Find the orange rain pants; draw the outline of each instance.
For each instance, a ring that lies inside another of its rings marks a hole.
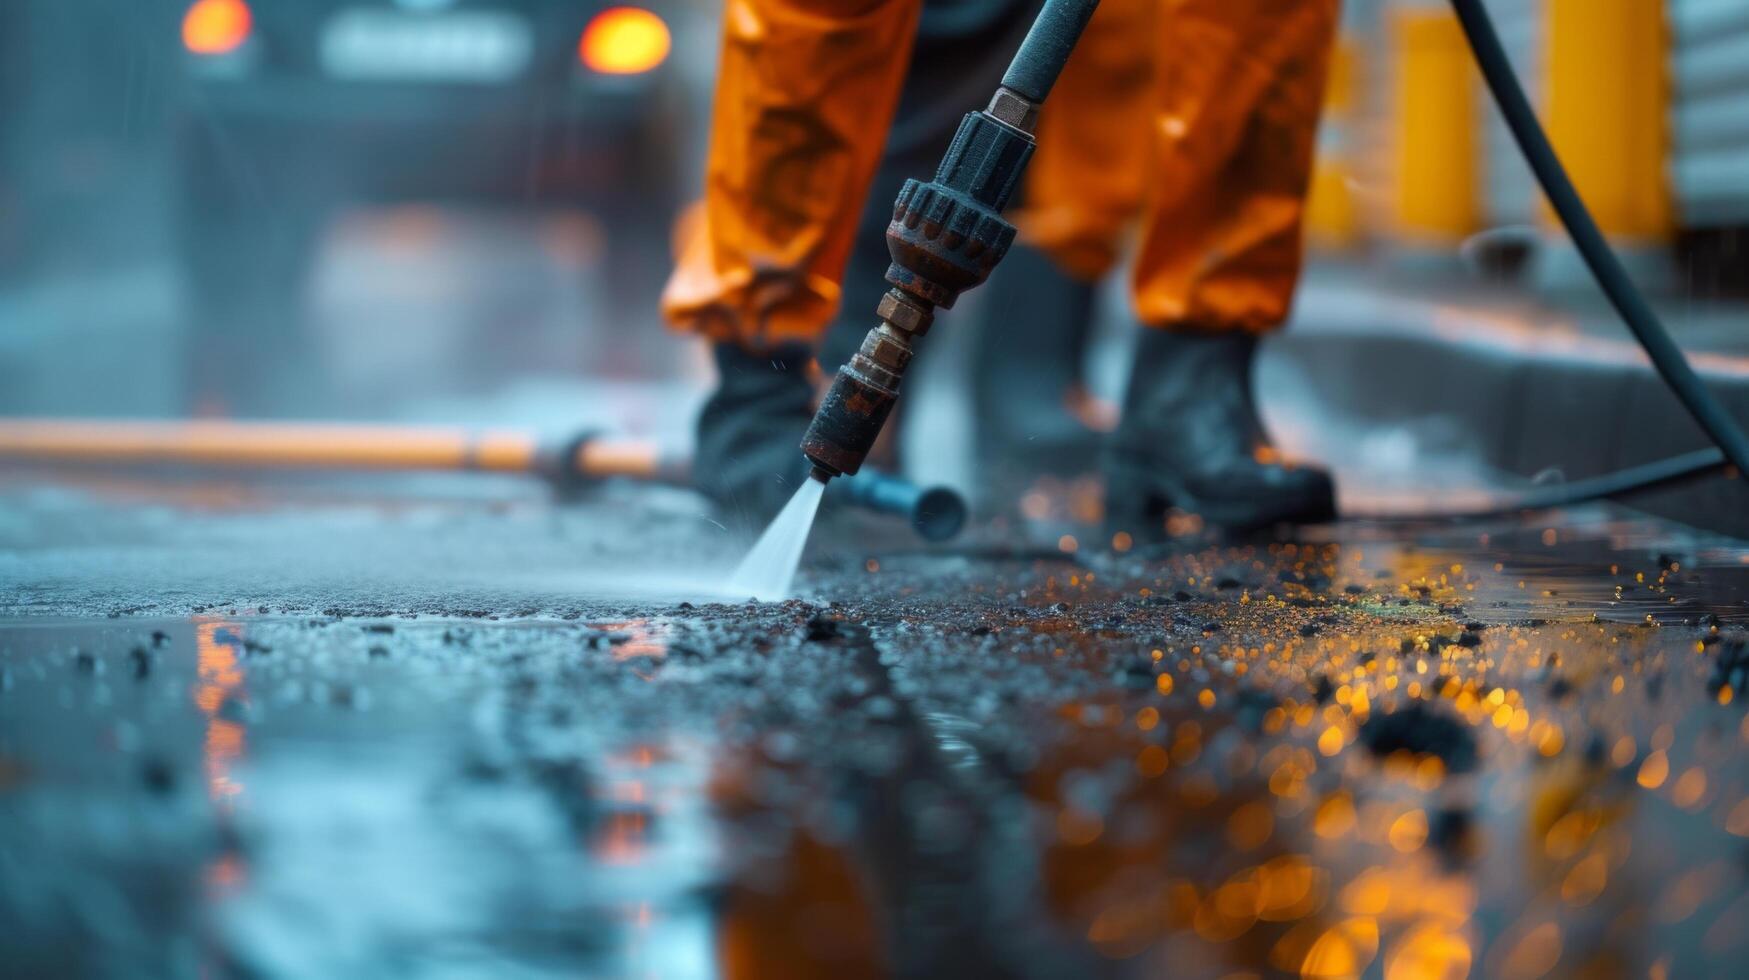
[[[1135,312],[1145,324],[1171,329],[1268,331],[1285,320],[1301,266],[1301,223],[1339,0],[1103,0],[1044,108],[1017,222],[1024,236],[1079,278],[1098,278],[1114,265],[1131,222],[1141,219],[1133,286]],[[689,228],[663,299],[664,315],[681,327],[757,349],[817,338],[836,312],[838,286],[902,83],[920,0],[728,0],[702,219]]]

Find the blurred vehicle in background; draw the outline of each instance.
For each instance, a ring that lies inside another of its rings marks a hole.
[[[269,378],[307,386],[320,372],[298,369],[309,353],[298,337],[306,283],[325,226],[337,210],[354,205],[414,201],[582,208],[606,231],[604,260],[611,305],[652,304],[668,262],[667,232],[676,207],[675,172],[681,101],[666,69],[674,38],[662,9],[573,0],[195,0],[183,9],[177,34],[187,86],[175,132],[177,250],[189,299],[192,409],[246,415],[273,409]]]

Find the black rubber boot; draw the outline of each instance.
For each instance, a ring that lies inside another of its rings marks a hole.
[[[1016,245],[992,275],[979,310],[973,362],[978,367],[971,380],[977,434],[978,470],[992,496],[1003,496],[1043,475],[1074,477],[1093,472],[1099,461],[1100,437],[1069,409],[1071,395],[1081,384],[1082,368],[1094,314],[1094,286],[1069,278],[1040,250]]]
[[[813,388],[806,374],[811,352],[804,346],[791,346],[766,354],[751,353],[731,344],[718,343],[712,348],[719,375],[718,387],[705,404],[698,419],[693,470],[695,487],[719,507],[724,517],[746,528],[761,529],[788,501],[808,472],[799,445],[812,416]]]
[[[1124,531],[1140,542],[1162,538],[1167,510],[1174,507],[1200,516],[1206,524],[1230,531],[1250,531],[1285,523],[1317,523],[1335,518],[1334,489],[1329,475],[1320,469],[1259,462],[1256,450],[1269,444],[1254,403],[1251,378],[1258,338],[1237,332],[1183,333],[1144,328],[1139,342],[1121,419],[1106,448],[1107,524],[1110,532]]]

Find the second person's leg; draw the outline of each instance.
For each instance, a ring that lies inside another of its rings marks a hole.
[[[1081,386],[1097,286],[1114,267],[1141,210],[1149,169],[1148,117],[1155,104],[1155,54],[1150,44],[1159,0],[1102,0],[1040,113],[1037,149],[1025,175],[1021,204],[1014,216],[1020,238],[979,296],[979,332],[972,385],[980,456],[979,472],[990,490],[1007,491],[1043,473],[1064,476],[1085,473],[1096,461],[1098,437],[1088,426]]]
[[[1337,0],[1171,0],[1162,12],[1159,63],[1162,74],[1162,106],[1153,121],[1154,170],[1134,277],[1134,305],[1143,326],[1121,421],[1110,447],[1108,511],[1114,527],[1135,534],[1155,534],[1167,505],[1198,513],[1212,524],[1241,528],[1330,518],[1334,509],[1332,484],[1322,470],[1284,467],[1274,461],[1255,409],[1251,376],[1258,336],[1279,327],[1288,314],[1302,261],[1301,225],[1338,6]]]

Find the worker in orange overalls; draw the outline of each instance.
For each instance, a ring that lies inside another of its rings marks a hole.
[[[1212,524],[1236,528],[1327,519],[1333,512],[1333,486],[1323,471],[1274,463],[1253,400],[1251,373],[1258,339],[1286,319],[1302,262],[1301,221],[1339,0],[1103,0],[1044,108],[1019,216],[1021,235],[1076,278],[1098,279],[1115,265],[1132,225],[1139,232],[1132,284],[1134,312],[1143,325],[1120,420],[1106,453],[1108,521],[1142,535],[1157,529],[1167,506],[1198,513]],[[843,268],[906,70],[921,0],[729,0],[702,219],[689,232],[662,301],[670,322],[713,339],[721,383],[700,417],[696,463],[701,489],[719,501],[763,515],[779,507],[802,474],[795,446],[811,415],[810,349],[836,311]]]

